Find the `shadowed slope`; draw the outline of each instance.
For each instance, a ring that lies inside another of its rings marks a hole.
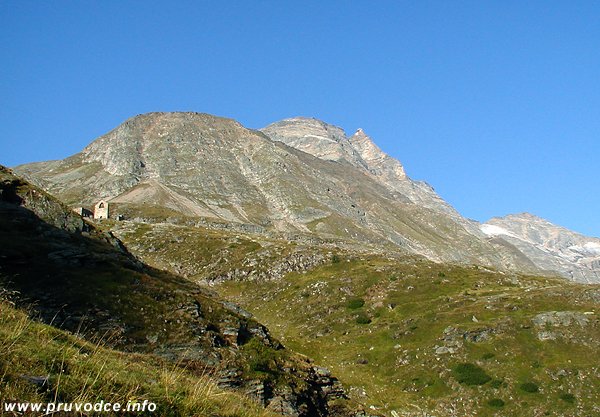
[[[20,302],[31,306],[44,321],[71,331],[80,331],[90,339],[108,338],[113,346],[122,350],[158,355],[165,359],[196,369],[212,369],[225,385],[245,391],[251,390],[259,401],[276,409],[289,406],[301,415],[329,415],[335,412],[345,415],[351,414],[344,399],[344,392],[333,377],[319,375],[320,370],[307,359],[289,352],[246,312],[233,304],[222,302],[212,293],[178,276],[148,267],[134,258],[116,237],[87,223],[52,197],[0,167],[0,285],[18,293]]]

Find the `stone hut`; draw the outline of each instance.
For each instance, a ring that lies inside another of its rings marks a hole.
[[[94,210],[94,219],[108,219],[109,217],[109,203],[104,200],[101,200],[95,205]]]

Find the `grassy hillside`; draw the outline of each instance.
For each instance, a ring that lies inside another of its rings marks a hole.
[[[217,292],[252,312],[287,346],[312,358],[331,369],[349,389],[350,395],[378,412],[393,416],[392,411],[404,415],[522,415],[589,416],[599,413],[600,371],[597,359],[600,355],[600,325],[598,317],[600,286],[575,285],[564,280],[503,273],[479,267],[466,267],[437,264],[419,258],[395,255],[368,255],[327,246],[258,239],[254,235],[165,224],[137,224],[126,222],[111,226],[135,253],[151,264],[185,271],[189,279],[212,282]],[[296,264],[287,262],[288,268],[280,269],[281,260],[292,259],[294,254],[318,261]],[[274,274],[259,273],[270,270],[280,271]]]
[[[600,370],[600,322],[597,315],[600,302],[600,287],[575,285],[564,281],[521,276],[510,276],[477,268],[451,267],[409,258],[399,262],[377,257],[351,258],[340,256],[331,264],[318,267],[306,273],[290,273],[283,280],[266,282],[225,282],[218,287],[218,291],[239,302],[267,324],[283,343],[331,368],[356,398],[378,410],[389,413],[393,410],[403,415],[420,415],[425,411],[440,415],[574,415],[586,416],[599,414]]]
[[[155,413],[136,413],[136,415],[183,416],[212,416],[267,417],[276,415],[267,411],[257,402],[235,392],[221,389],[200,369],[191,369],[162,360],[154,356],[120,352],[86,341],[78,336],[32,320],[22,311],[15,308],[7,300],[0,300],[0,389],[2,402],[96,402],[101,401],[125,405],[129,401],[142,402],[146,400],[157,404]],[[5,415],[3,407],[0,415]]]
[[[102,225],[128,244],[128,248],[154,267],[174,271],[194,281],[210,282],[222,279],[269,279],[283,276],[287,270],[300,269],[325,262],[330,258],[329,249],[300,242],[290,242],[279,239],[222,230],[212,230],[202,227],[191,227],[164,222],[158,223],[141,223],[129,222],[106,222]]]

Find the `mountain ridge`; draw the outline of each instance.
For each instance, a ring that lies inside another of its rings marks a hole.
[[[350,137],[340,128],[316,119],[297,117],[276,122],[260,130],[247,129],[234,120],[201,113],[182,112],[178,113],[151,113],[135,116],[92,142],[79,153],[63,160],[21,165],[15,171],[73,205],[90,205],[101,199],[111,199],[119,204],[133,206],[164,206],[185,216],[200,217],[233,224],[246,224],[271,232],[330,238],[381,245],[396,251],[418,254],[435,261],[489,266],[503,270],[517,270],[525,272],[540,272],[540,268],[507,240],[485,234],[476,222],[464,218],[426,183],[409,179],[399,161],[385,154],[361,128]]]

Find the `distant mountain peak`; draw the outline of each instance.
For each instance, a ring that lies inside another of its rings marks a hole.
[[[373,142],[372,138],[365,133],[360,127],[353,135],[348,138],[349,141],[353,146],[359,153],[364,152],[368,150],[372,155],[365,155],[368,159],[383,158],[387,157],[388,158],[393,159],[386,154]],[[396,159],[395,161],[399,163]]]
[[[542,227],[547,227],[557,229],[563,229],[567,231],[572,232],[571,230],[563,226],[557,225],[546,219],[537,215],[527,212],[522,212],[507,215],[490,219],[487,223],[492,223],[496,221],[501,222],[526,223],[532,225],[536,225]]]
[[[480,226],[481,231],[488,236],[495,238],[500,238],[514,245],[533,261],[536,266],[542,270],[555,271],[572,280],[582,282],[600,282],[600,239],[585,236],[554,224],[538,216],[526,213],[511,214],[503,217],[495,217]]]
[[[547,220],[528,212],[523,212],[519,213],[509,214],[503,217],[508,218],[519,219],[519,218],[523,219],[538,220],[547,221]]]

